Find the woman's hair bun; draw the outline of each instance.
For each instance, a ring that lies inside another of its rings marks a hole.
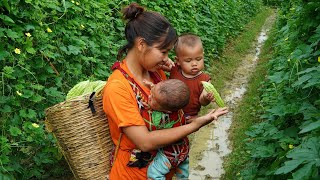
[[[144,7],[143,7],[138,4],[134,2],[132,3],[128,6],[122,10],[123,14],[123,16],[126,20],[130,20],[134,19],[140,14],[144,12]]]

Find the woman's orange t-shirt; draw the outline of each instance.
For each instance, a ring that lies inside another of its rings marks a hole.
[[[114,144],[118,144],[119,139],[122,127],[135,126],[145,126],[145,122],[140,114],[135,95],[128,81],[124,76],[119,70],[115,70],[108,79],[108,80],[104,89],[103,102],[103,108],[107,116],[110,129],[111,136]],[[116,156],[116,158],[110,173],[109,176],[111,180],[125,180],[129,179],[136,180],[143,180],[147,179],[147,167],[142,168],[140,169],[136,167],[128,167],[127,164],[129,161],[131,150],[137,148],[128,138],[125,134],[123,134],[120,141],[120,147]],[[123,70],[127,72],[129,76],[134,77],[130,72],[124,59],[120,66]],[[140,86],[149,96],[150,90],[142,84],[140,84],[134,79]],[[159,70],[159,75],[160,73],[162,79],[166,79],[166,76],[164,72]]]

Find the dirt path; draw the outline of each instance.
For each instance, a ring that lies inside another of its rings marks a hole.
[[[233,78],[230,82],[226,82],[224,89],[220,92],[230,111],[227,115],[220,117],[218,121],[207,126],[198,131],[194,136],[192,143],[190,154],[190,180],[202,180],[219,179],[224,172],[223,166],[223,157],[230,153],[231,149],[229,148],[228,131],[232,122],[234,108],[237,108],[239,102],[246,91],[249,78],[252,72],[254,72],[260,51],[261,48],[267,38],[267,34],[275,19],[274,14],[273,16],[268,17],[252,49],[236,70],[234,74]]]

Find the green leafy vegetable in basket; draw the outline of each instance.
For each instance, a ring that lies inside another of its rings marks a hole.
[[[106,81],[100,81],[102,80],[94,81],[90,82],[89,80],[85,81],[80,82],[73,87],[68,93],[66,97],[66,100],[68,100],[74,97],[80,96],[86,94],[93,93],[91,92],[96,92],[96,93],[101,91],[104,87],[106,83]]]

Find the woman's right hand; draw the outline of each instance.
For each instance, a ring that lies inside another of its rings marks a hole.
[[[200,128],[212,122],[213,121],[218,119],[218,117],[223,115],[227,113],[228,113],[228,111],[227,107],[223,107],[225,108],[220,108],[211,110],[210,112],[205,115],[195,118],[189,121],[192,123],[195,123],[195,126],[199,128]]]

